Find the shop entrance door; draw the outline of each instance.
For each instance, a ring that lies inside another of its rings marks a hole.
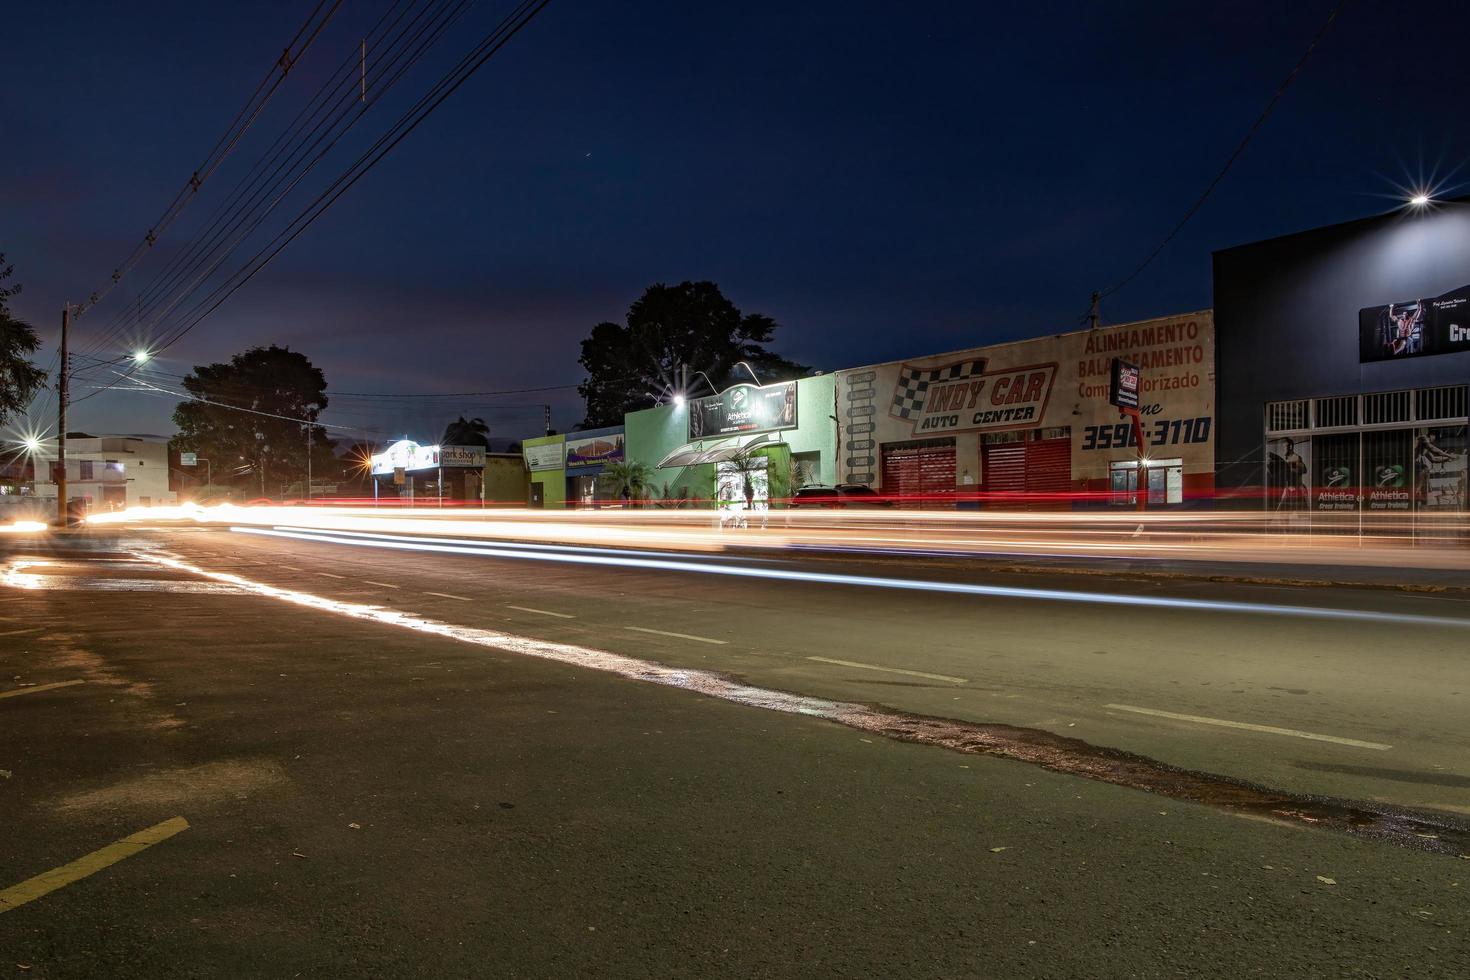
[[[908,508],[952,506],[956,481],[956,451],[953,439],[883,445],[882,450],[882,473],[881,494],[894,498],[898,506]]]

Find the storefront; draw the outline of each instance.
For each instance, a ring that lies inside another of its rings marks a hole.
[[[734,385],[720,393],[631,413],[625,417],[627,460],[645,464],[651,473],[645,495],[652,505],[666,507],[718,507],[733,514],[781,505],[798,486],[833,482],[836,477],[833,378],[828,375],[766,385]]]
[[[1470,412],[1470,201],[1438,203],[1220,251],[1214,257],[1215,290],[1220,327],[1221,409],[1221,485],[1245,490],[1245,498],[1276,511],[1442,513],[1466,510],[1467,419]]]
[[[1189,314],[845,370],[836,373],[840,482],[866,484],[910,507],[1132,505],[1136,500],[1140,455],[1132,427],[1108,401],[1109,371],[1115,357],[1140,365],[1142,376],[1141,412],[1149,503],[1155,506],[1183,506],[1211,499],[1214,483],[1214,325],[1210,310]]]
[[[446,500],[480,502],[483,496],[482,481],[487,459],[484,446],[424,446],[410,440],[399,440],[369,459],[375,501],[388,497],[412,502],[428,497],[441,504]]]
[[[560,434],[525,439],[522,443],[522,453],[529,478],[526,504],[530,507],[560,509],[566,506],[566,480],[565,465],[566,436]]]
[[[606,481],[600,479],[606,465],[623,462],[625,455],[625,438],[623,425],[607,428],[575,432],[566,437],[565,450],[566,506],[581,508],[596,507],[610,500]]]

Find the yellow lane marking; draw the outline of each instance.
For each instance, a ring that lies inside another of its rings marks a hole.
[[[624,629],[639,632],[683,639],[712,644],[725,645],[728,641],[677,632],[631,626]]]
[[[808,660],[829,664],[876,671],[914,676],[927,679],[957,683],[967,683],[968,679],[960,677],[876,665],[859,662],[815,656],[807,656]]]
[[[4,691],[0,691],[0,698],[5,698],[57,689],[85,683],[85,680],[71,680],[67,681],[50,683]]]
[[[1220,727],[1320,741],[1360,748],[1383,751],[1391,749],[1391,745],[1296,730],[1166,711],[1120,704],[1106,704],[1105,708],[1175,720]]]
[[[577,618],[573,615],[530,607],[507,604],[506,607],[515,610],[554,617],[571,619],[572,618]]]
[[[188,828],[190,824],[181,816],[177,816],[115,842],[78,859],[0,891],[0,913],[4,913],[48,894],[73,882],[89,876],[168,838]]]

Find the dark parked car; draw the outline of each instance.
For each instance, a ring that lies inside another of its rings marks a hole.
[[[835,486],[817,485],[805,486],[798,489],[790,502],[791,508],[843,508],[866,507],[892,507],[892,501],[882,497],[870,487],[858,484],[841,484]]]

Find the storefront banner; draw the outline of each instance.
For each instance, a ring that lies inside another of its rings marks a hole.
[[[478,446],[440,446],[439,451],[439,465],[445,467],[483,468],[485,464],[486,451],[484,447]]]
[[[440,466],[440,446],[422,446],[410,440],[399,440],[380,453],[370,457],[372,475],[387,475],[401,469],[408,472],[434,468]]]
[[[1360,362],[1392,360],[1470,350],[1470,285],[1436,297],[1365,308],[1359,311]]]
[[[735,433],[750,433],[795,428],[797,424],[796,382],[788,382],[766,386],[736,385],[717,395],[688,401],[688,438],[690,442],[706,438]]]
[[[528,470],[534,471],[556,469],[563,469],[564,459],[565,442],[558,442],[535,445],[523,445],[523,456]]]
[[[624,460],[624,446],[625,436],[621,433],[566,440],[566,468],[570,470],[581,467],[597,466]]]
[[[1424,510],[1463,511],[1467,505],[1467,449],[1467,426],[1443,426],[1417,429],[1413,448],[1414,492],[1417,507]]]

